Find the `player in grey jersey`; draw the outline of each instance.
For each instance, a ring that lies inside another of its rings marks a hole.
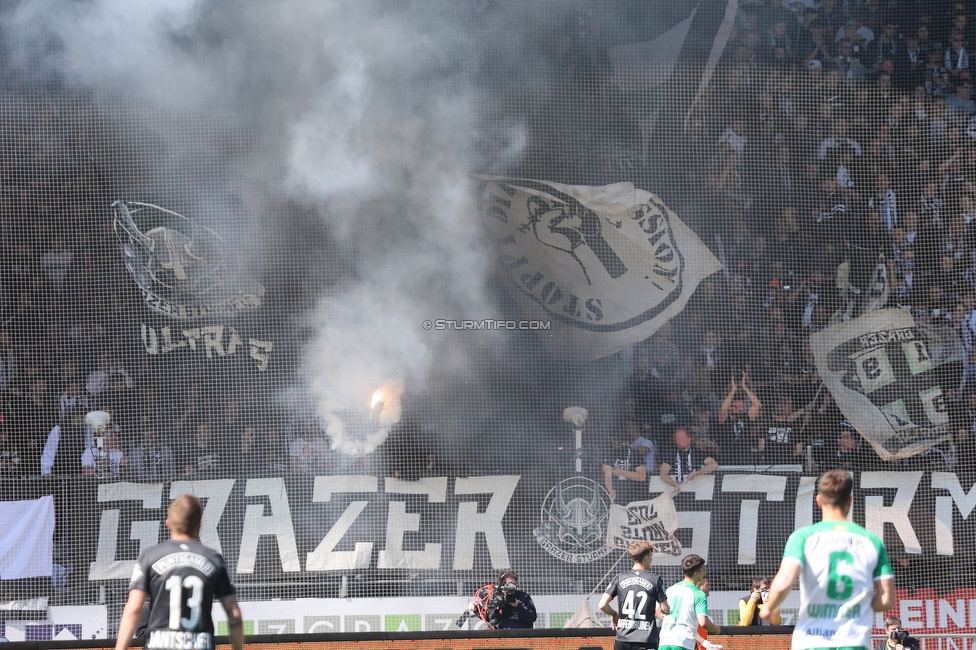
[[[211,613],[215,596],[220,601],[227,614],[231,642],[236,650],[242,650],[244,641],[242,615],[223,559],[220,553],[201,544],[198,539],[203,509],[198,499],[188,493],[175,498],[169,508],[166,525],[170,532],[170,540],[147,549],[140,554],[132,575],[128,600],[122,615],[115,650],[127,650],[140,620],[147,594],[151,599],[146,650],[214,650],[214,627]]]

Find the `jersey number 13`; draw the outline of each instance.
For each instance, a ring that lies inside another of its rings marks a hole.
[[[177,575],[173,575],[166,580],[165,587],[170,595],[169,609],[170,613],[169,625],[170,629],[191,631],[195,629],[199,619],[202,602],[204,584],[202,579],[198,576],[193,575],[183,578]],[[181,618],[184,602],[184,592],[188,592],[185,604],[189,611],[189,618]]]

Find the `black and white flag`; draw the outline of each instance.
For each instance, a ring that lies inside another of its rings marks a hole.
[[[951,433],[946,397],[946,373],[938,371],[947,364],[963,361],[963,347],[957,331],[953,328],[917,324],[907,309],[883,309],[837,324],[811,335],[810,343],[820,375],[844,416],[871,444],[884,460],[907,458],[947,440]]]
[[[612,548],[626,549],[633,541],[647,541],[652,543],[655,551],[675,556],[681,555],[682,545],[674,534],[678,527],[677,513],[670,493],[664,492],[652,500],[632,502],[625,505],[611,504],[607,528],[607,545]]]
[[[492,238],[513,292],[528,318],[550,321],[549,335],[569,353],[591,359],[608,355],[646,338],[681,311],[701,280],[722,267],[704,244],[658,197],[627,182],[598,187],[565,185],[532,180],[477,176],[477,199],[481,219]]]

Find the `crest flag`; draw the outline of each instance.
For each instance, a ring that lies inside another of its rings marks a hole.
[[[152,204],[132,201],[115,201],[113,205],[114,215],[113,226],[120,243],[126,268],[138,285],[149,308],[171,318],[185,320],[203,317],[231,317],[242,311],[255,309],[261,305],[265,289],[260,283],[248,277],[239,253],[214,230],[173,211]]]
[[[265,298],[265,287],[250,275],[250,270],[239,250],[212,228],[166,208],[143,202],[118,200],[113,203],[113,228],[118,239],[122,261],[137,286],[147,309],[137,335],[148,355],[188,354],[194,353],[207,359],[230,359],[250,357],[260,373],[268,369],[274,342],[255,335],[253,315],[263,306]]]
[[[682,310],[700,281],[722,266],[697,236],[658,197],[627,182],[598,187],[565,185],[531,180],[476,176],[479,214],[494,243],[510,289],[528,318],[551,322],[548,334],[563,350],[590,360],[608,355],[648,337]]]
[[[603,487],[591,479],[581,476],[575,476],[563,480],[551,489],[543,502],[541,524],[532,531],[539,545],[551,555],[565,562],[576,563],[588,563],[606,556],[613,550],[605,544],[607,518],[609,513],[610,497]]]
[[[954,373],[946,372],[948,364],[963,362],[964,351],[958,331],[954,328],[916,323],[908,310],[896,308],[879,310],[829,327],[812,335],[810,341],[816,365],[826,387],[845,417],[885,461],[911,457],[947,440],[951,435],[950,415],[945,392],[951,387],[946,385]]]

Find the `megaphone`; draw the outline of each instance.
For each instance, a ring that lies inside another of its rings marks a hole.
[[[564,409],[563,414],[564,421],[570,423],[573,429],[575,437],[575,470],[578,474],[582,472],[582,432],[583,426],[588,416],[588,412],[585,408],[578,406],[571,406]]]
[[[86,424],[93,429],[95,435],[103,436],[107,432],[109,427],[111,424],[111,416],[108,412],[102,411],[91,411],[86,414],[85,419]]]

